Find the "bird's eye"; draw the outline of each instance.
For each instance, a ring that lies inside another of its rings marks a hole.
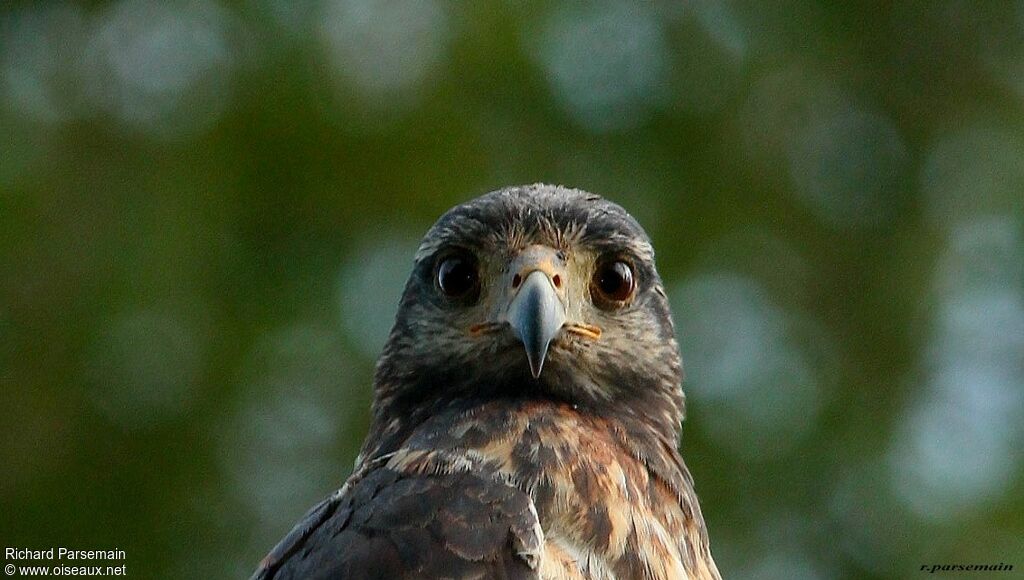
[[[610,260],[599,263],[592,280],[591,287],[591,293],[595,303],[602,308],[610,309],[622,306],[625,302],[631,298],[636,288],[636,278],[632,266],[624,260]]]
[[[439,261],[436,271],[436,284],[439,290],[448,298],[463,301],[470,301],[474,300],[479,290],[479,279],[477,263],[473,255],[467,252],[459,252],[445,256]]]

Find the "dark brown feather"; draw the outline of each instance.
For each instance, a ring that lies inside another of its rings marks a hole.
[[[524,579],[537,578],[535,553],[518,554],[512,546],[539,551],[535,514],[531,513],[528,496],[509,486],[465,471],[447,474],[403,473],[383,466],[350,483],[342,495],[327,502],[334,509],[314,509],[296,529],[309,531],[289,536],[264,562],[253,578],[297,579],[364,578],[493,578]]]

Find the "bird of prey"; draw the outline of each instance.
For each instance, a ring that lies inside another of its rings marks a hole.
[[[641,226],[620,206],[584,191],[540,184],[497,190],[451,209],[428,231],[417,252],[393,328],[376,368],[371,426],[352,473],[343,487],[313,508],[261,563],[253,579],[331,578],[720,579],[690,475],[678,451],[683,412],[682,369],[665,289],[655,268],[653,247]]]

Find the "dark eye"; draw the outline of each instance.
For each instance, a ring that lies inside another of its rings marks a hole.
[[[636,288],[635,274],[631,265],[623,260],[610,260],[599,263],[592,281],[592,297],[597,305],[606,309],[618,307],[631,298]]]
[[[479,289],[479,279],[477,263],[473,255],[467,252],[460,252],[446,255],[439,261],[436,271],[436,284],[439,290],[446,296],[451,299],[470,301],[475,299]]]

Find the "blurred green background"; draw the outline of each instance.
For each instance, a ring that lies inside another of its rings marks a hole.
[[[1024,563],[1024,2],[873,2],[454,2],[443,0],[251,0],[238,2],[123,0],[112,2],[3,2],[0,17],[0,545],[126,549],[129,575],[140,578],[243,577],[309,506],[344,482],[367,425],[371,376],[419,237],[450,205],[504,185],[545,181],[588,189],[620,202],[649,229],[673,303],[687,371],[689,410],[682,446],[695,477],[719,566],[727,578],[910,578],[932,563]]]

